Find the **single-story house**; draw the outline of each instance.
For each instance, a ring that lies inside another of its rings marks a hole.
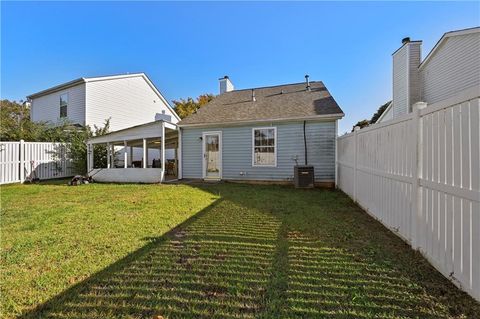
[[[161,152],[158,174],[153,172],[154,166],[145,158],[135,168],[126,160],[124,168],[112,168],[113,157],[109,155],[109,169],[102,168],[90,171],[93,178],[100,181],[162,182],[172,178],[179,179],[292,182],[294,175],[294,166],[307,164],[314,167],[315,182],[333,185],[335,181],[335,174],[337,122],[345,115],[322,82],[309,81],[307,75],[305,82],[266,87],[236,90],[227,76],[220,79],[220,94],[193,114],[175,124],[163,120],[145,124],[93,138],[89,142],[89,149],[93,151],[92,144],[107,143],[109,150],[113,144],[144,148],[144,153],[148,155],[148,147],[159,147]],[[172,163],[166,162],[164,152],[167,147],[175,148],[175,159]],[[90,156],[89,168],[93,169]],[[127,147],[125,147],[125,158],[127,158]],[[147,169],[144,174],[139,171],[143,169]]]

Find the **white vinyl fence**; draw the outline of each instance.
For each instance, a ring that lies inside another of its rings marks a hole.
[[[480,301],[480,132],[479,123],[480,119],[478,91],[466,94],[459,98],[426,106],[426,103],[416,103],[414,112],[397,119],[358,130],[337,139],[337,185],[369,213],[409,243],[414,249],[418,249],[440,272],[476,299]]]
[[[8,142],[0,141],[0,184],[22,182],[27,179],[31,178],[48,179],[68,177],[75,175],[71,166],[71,160],[67,157],[65,144],[59,143],[29,142],[20,141],[18,142]]]

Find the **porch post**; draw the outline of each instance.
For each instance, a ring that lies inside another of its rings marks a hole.
[[[165,177],[165,122],[162,121],[161,128],[161,155],[160,153],[161,159],[161,182],[163,182]]]
[[[111,158],[110,149],[111,151],[110,143],[107,143],[107,168],[110,169],[111,167]]]
[[[87,168],[88,174],[94,167],[94,150],[93,145],[92,143],[88,143],[87,146]]]
[[[90,169],[90,145],[87,141],[86,145],[87,155],[86,159],[86,163],[87,167],[86,165],[87,174],[89,173]]]
[[[115,146],[112,142],[111,147],[111,167],[116,167],[114,166],[115,162]]]
[[[128,146],[127,145],[127,141],[124,140],[124,168],[127,168],[128,166],[128,157],[127,150]]]
[[[145,138],[143,138],[143,168],[147,168],[148,162],[147,153],[148,155],[147,144],[147,139]]]
[[[178,160],[177,177],[178,179],[182,179],[182,132],[181,128],[178,128],[178,140],[177,145],[178,151],[177,156],[178,154]]]
[[[133,151],[134,147],[132,146],[130,146],[130,159],[129,161],[130,167],[133,167]]]
[[[178,179],[178,155],[177,151],[178,153],[178,146],[176,142],[174,145],[174,154],[175,166],[175,170],[177,170],[176,172],[174,172]]]

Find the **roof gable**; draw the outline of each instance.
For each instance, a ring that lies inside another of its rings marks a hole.
[[[443,35],[428,54],[424,60],[423,60],[419,66],[419,69],[426,65],[430,60],[438,51],[448,39],[455,36],[459,36],[471,34],[476,33],[480,33],[480,27],[473,27],[475,28],[471,28],[453,31],[448,32]]]
[[[219,95],[195,113],[182,120],[178,125],[197,125],[222,124],[243,122],[268,121],[276,121],[294,119],[307,119],[333,117],[339,118],[344,115],[342,111],[323,83],[314,81],[310,83],[311,87],[310,91],[306,89],[305,83],[300,83],[257,88],[253,89],[255,93],[255,102],[252,98],[252,89],[236,90]]]
[[[162,94],[148,77],[145,73],[135,73],[131,74],[124,74],[107,76],[93,77],[84,77],[73,80],[41,91],[27,96],[28,99],[33,99],[75,86],[86,83],[102,81],[114,80],[126,78],[141,77],[145,80],[150,87],[155,93],[164,103],[170,110],[176,119],[180,121],[179,117],[171,106]]]

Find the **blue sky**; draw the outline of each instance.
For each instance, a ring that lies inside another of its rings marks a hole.
[[[480,25],[480,4],[476,2],[298,2],[249,2],[237,3],[215,2],[176,3],[160,2],[74,2],[1,2],[1,98],[23,100],[26,95],[79,77],[139,72],[146,72],[169,101],[205,93],[218,93],[218,78],[228,74],[237,88],[245,88],[303,81],[306,73],[310,74],[312,80],[322,80],[345,112],[339,131],[344,132],[360,119],[370,118],[379,106],[391,98],[391,53],[400,46],[402,38],[408,36],[415,40],[424,40],[423,57],[427,54],[444,32]]]

